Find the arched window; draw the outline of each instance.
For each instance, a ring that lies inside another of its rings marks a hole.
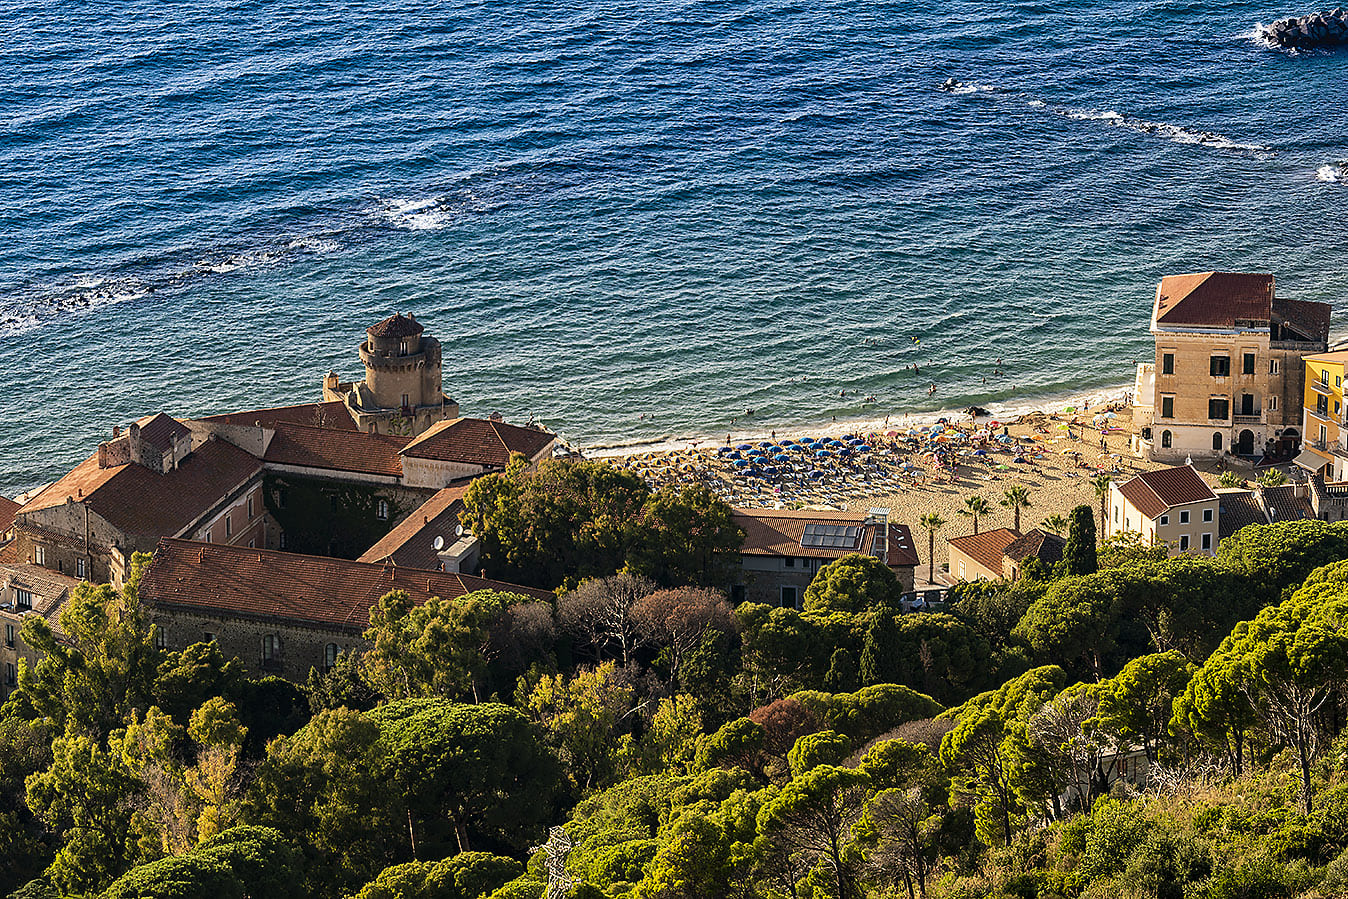
[[[1161,437],[1161,444],[1163,448],[1170,448],[1172,445],[1172,433],[1168,430],[1163,430]]]
[[[1223,445],[1223,440],[1221,432],[1214,432],[1212,440],[1212,447],[1214,451],[1221,452]]]
[[[263,663],[275,661],[279,658],[280,646],[279,638],[273,634],[267,634],[262,637],[262,659]]]
[[[340,650],[337,644],[333,643],[327,643],[324,652],[324,662],[325,668],[330,669],[335,666],[338,654]]]

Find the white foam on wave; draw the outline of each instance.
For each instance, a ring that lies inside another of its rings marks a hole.
[[[403,198],[381,199],[384,215],[391,225],[406,230],[437,230],[451,223],[452,217],[446,197],[436,197],[428,199],[409,199]]]
[[[154,287],[136,277],[108,278],[90,275],[82,275],[68,282],[52,285],[43,296],[26,309],[0,312],[0,336],[11,336],[32,330],[53,315],[82,313],[143,298],[153,291]]]
[[[286,246],[288,250],[305,253],[309,253],[321,255],[335,253],[341,248],[337,241],[320,237],[298,237],[288,242]]]
[[[1140,133],[1158,136],[1177,143],[1200,145],[1212,148],[1252,153],[1272,153],[1272,148],[1264,145],[1239,142],[1214,132],[1194,130],[1167,123],[1150,121],[1125,115],[1114,110],[1102,110],[1085,109],[1065,111],[1067,117],[1079,120],[1099,121]]]
[[[951,89],[950,93],[959,94],[986,93],[997,92],[996,86],[976,83],[960,83]]]
[[[1316,171],[1316,180],[1326,183],[1348,183],[1348,160],[1341,160],[1336,163],[1320,166]]]

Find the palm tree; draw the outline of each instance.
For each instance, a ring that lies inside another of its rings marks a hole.
[[[1069,529],[1069,523],[1061,514],[1055,514],[1042,520],[1040,526],[1045,530],[1060,536]]]
[[[1282,470],[1275,468],[1271,468],[1257,476],[1257,483],[1262,486],[1267,487],[1281,486],[1288,483],[1288,477]]]
[[[1100,502],[1101,526],[1099,534],[1102,541],[1107,531],[1107,503],[1112,477],[1106,473],[1100,473],[1094,478],[1093,483],[1096,496]]]
[[[919,524],[927,531],[929,538],[929,576],[928,583],[934,583],[934,542],[936,532],[944,526],[945,522],[937,513],[932,512],[925,515],[919,520]]]
[[[992,514],[992,508],[986,499],[978,494],[964,498],[964,508],[957,510],[959,514],[972,518],[975,535],[979,533],[979,516]]]
[[[1233,471],[1228,470],[1222,472],[1219,477],[1219,486],[1225,488],[1233,488],[1243,486],[1243,479]]]
[[[1014,531],[1020,533],[1021,509],[1031,507],[1028,490],[1023,484],[1013,484],[1004,493],[999,501],[1001,506],[1013,509],[1014,519]]]

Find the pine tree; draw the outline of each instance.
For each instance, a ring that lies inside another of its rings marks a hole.
[[[1087,505],[1080,505],[1073,509],[1070,516],[1070,527],[1062,561],[1063,573],[1068,576],[1093,574],[1098,568],[1098,562],[1095,539],[1096,535],[1093,510]]]

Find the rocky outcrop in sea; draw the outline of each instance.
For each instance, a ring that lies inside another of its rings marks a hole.
[[[1276,21],[1263,28],[1264,37],[1283,47],[1298,49],[1314,49],[1335,47],[1348,44],[1348,13],[1342,7],[1326,12],[1319,12],[1297,18],[1289,18]]]

